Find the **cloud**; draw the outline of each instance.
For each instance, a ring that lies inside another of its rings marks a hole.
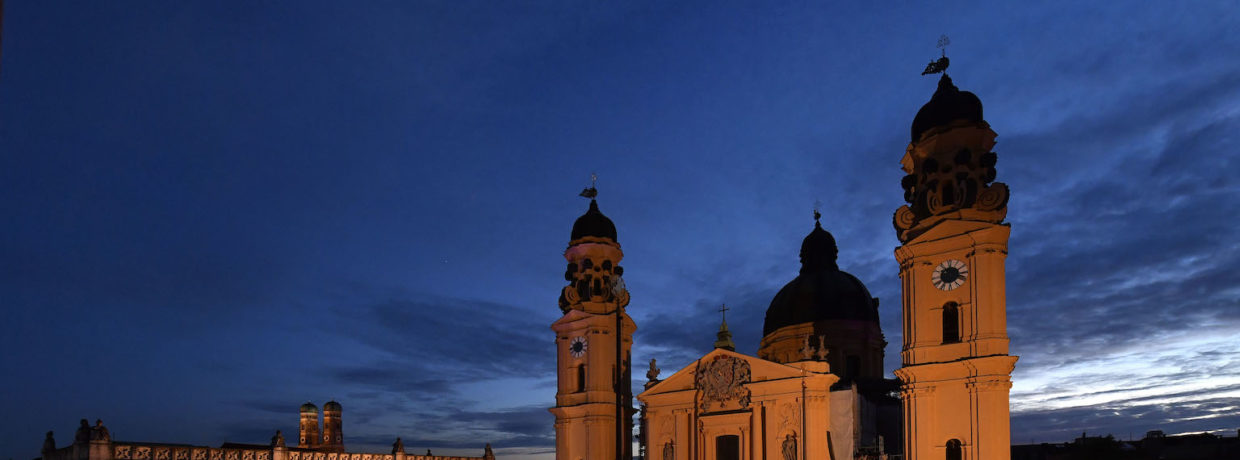
[[[372,382],[413,380],[427,382],[442,378],[529,377],[548,375],[554,370],[553,350],[547,344],[551,336],[548,325],[521,307],[474,300],[428,297],[423,298],[397,299],[365,305],[349,305],[333,309],[334,319],[323,329],[329,333],[357,342],[381,352],[385,359],[345,366],[337,370],[337,378],[369,377],[363,381]]]
[[[1240,378],[1230,365],[1240,361],[1240,351],[1233,339],[1240,326],[1233,313],[1240,304],[1240,275],[1233,268],[1240,265],[1240,232],[1230,222],[1240,211],[1240,189],[1229,176],[1240,165],[1234,152],[1240,149],[1240,112],[1233,109],[1240,100],[1240,73],[1225,73],[1209,79],[1172,81],[1155,87],[1131,88],[1134,96],[1121,105],[1084,113],[1045,132],[1018,135],[1000,143],[1000,173],[1013,187],[1013,230],[1008,269],[1008,318],[1014,353],[1020,354],[1012,396],[1014,442],[1064,440],[1084,430],[1105,430],[1120,435],[1152,429],[1191,431],[1237,426],[1237,417],[1211,411],[1235,405]]]

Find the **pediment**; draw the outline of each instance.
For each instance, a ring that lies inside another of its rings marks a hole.
[[[745,384],[759,383],[766,381],[801,377],[807,372],[799,368],[766,360],[760,358],[722,349],[715,349],[702,357],[641,393],[639,398],[645,398],[660,394],[694,390],[698,390],[698,367],[704,368],[717,361],[724,360],[743,363],[748,370],[748,375]]]

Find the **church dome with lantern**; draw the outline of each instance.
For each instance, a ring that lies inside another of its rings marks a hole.
[[[839,269],[837,263],[838,248],[832,235],[816,222],[815,227],[803,241],[800,254],[802,267],[798,276],[787,284],[776,294],[766,312],[763,335],[768,335],[783,327],[826,320],[850,320],[878,322],[877,306],[864,284],[854,276]]]

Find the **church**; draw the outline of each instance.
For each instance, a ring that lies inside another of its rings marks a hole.
[[[615,223],[601,212],[593,186],[582,193],[591,200],[587,211],[573,225],[565,257],[567,265],[558,302],[563,316],[554,322],[557,386],[553,406],[556,460],[619,460],[637,457],[653,460],[1005,460],[1010,458],[1009,388],[1017,356],[1009,355],[1005,299],[1005,263],[1010,226],[1005,223],[1008,187],[996,179],[995,133],[983,118],[981,101],[974,94],[960,90],[944,72],[932,97],[913,118],[910,141],[900,162],[905,204],[894,211],[892,221],[899,245],[894,252],[901,282],[901,365],[892,380],[883,376],[885,338],[879,320],[879,302],[858,278],[839,269],[837,240],[817,220],[801,244],[799,275],[774,294],[765,315],[760,346],[751,354],[735,348],[725,316],[713,350],[662,380],[652,359],[643,392],[632,395],[632,346],[637,324],[625,311],[631,297],[623,281],[622,252]],[[389,453],[347,452],[343,435],[341,403],[330,401],[321,410],[309,402],[299,408],[299,435],[294,446],[277,431],[269,444],[223,444],[219,448],[178,444],[114,441],[104,424],[82,421],[72,444],[60,448],[49,431],[42,450],[42,460],[462,460],[466,458],[407,453],[399,437]],[[484,445],[477,460],[495,459],[489,445]],[[637,443],[633,439],[635,415],[639,419]]]
[[[933,95],[912,120],[910,141],[900,162],[905,204],[894,211],[892,223],[900,245],[894,251],[901,281],[902,363],[894,379],[883,378],[884,337],[879,322],[879,302],[856,277],[839,269],[837,241],[817,220],[800,247],[801,273],[775,294],[766,313],[760,347],[752,354],[736,350],[725,317],[712,351],[662,380],[652,359],[643,392],[634,396],[631,390],[633,334],[638,326],[625,311],[629,298],[620,264],[623,258],[615,224],[601,212],[593,186],[582,195],[592,199],[587,212],[575,221],[566,251],[566,282],[558,301],[564,316],[554,322],[558,384],[554,407],[557,460],[610,460],[632,458],[633,417],[638,414],[640,454],[650,460],[832,459],[1003,460],[1010,458],[1009,390],[1016,357],[1009,355],[1006,327],[1005,264],[1010,226],[1005,223],[1008,187],[996,179],[995,133],[983,118],[981,99],[958,88],[946,73],[946,57],[927,68],[927,73],[944,72]]]

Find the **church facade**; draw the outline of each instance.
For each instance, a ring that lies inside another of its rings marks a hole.
[[[1008,188],[995,181],[994,133],[983,119],[981,102],[974,94],[959,90],[944,72],[934,94],[913,119],[910,142],[900,163],[906,175],[901,184],[907,204],[896,210],[892,220],[901,245],[894,251],[901,279],[902,365],[891,380],[883,377],[883,350],[886,344],[879,322],[878,302],[857,278],[838,268],[836,239],[817,222],[801,244],[801,274],[776,293],[766,313],[761,343],[754,356],[736,352],[725,318],[713,351],[661,381],[653,359],[644,391],[635,397],[641,404],[641,445],[644,458],[655,460],[825,459],[1004,460],[1010,458],[1009,388],[1016,357],[1008,354],[1004,269],[1010,225],[1005,223]],[[592,198],[589,210],[575,222],[566,255],[568,265],[559,302],[564,316],[551,326],[556,335],[558,381],[555,414],[556,460],[611,460],[631,458],[632,409],[630,349],[636,325],[625,311],[629,297],[622,281],[621,252],[614,223],[600,212],[591,187],[584,195]]]

